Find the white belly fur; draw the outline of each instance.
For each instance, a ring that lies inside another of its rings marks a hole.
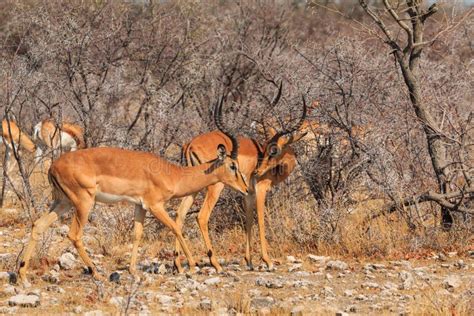
[[[143,206],[141,199],[124,195],[116,195],[99,191],[96,191],[95,200],[99,202],[106,203],[115,203],[123,201],[127,201],[132,203],[135,204],[141,205]]]

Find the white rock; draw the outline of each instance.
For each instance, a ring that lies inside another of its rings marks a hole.
[[[18,293],[15,287],[11,285],[7,284],[8,285],[5,285],[3,289],[3,293],[9,295],[14,295]]]
[[[287,261],[290,263],[295,263],[296,262],[296,258],[293,256],[287,256]]]
[[[7,272],[0,272],[0,279],[1,281],[8,282],[10,277],[10,274]]]
[[[124,305],[125,301],[123,297],[119,296],[114,296],[116,297],[112,297],[109,301],[109,304],[116,306],[117,308],[121,308]]]
[[[76,263],[76,260],[73,254],[69,252],[65,252],[59,259],[59,263],[62,269],[67,270],[69,270],[75,267]]]
[[[344,296],[351,297],[356,294],[356,291],[355,290],[347,289],[344,292]]]
[[[380,285],[374,282],[365,282],[361,284],[361,287],[364,288],[372,289],[376,289],[380,288]]]
[[[303,315],[304,307],[302,306],[296,306],[291,310],[290,315],[294,316],[299,315]]]
[[[327,261],[330,260],[330,257],[324,256],[318,256],[311,254],[309,254],[308,257],[311,261],[318,263],[322,263]]]
[[[220,277],[215,277],[207,279],[203,282],[207,285],[215,285],[221,282],[221,281]]]
[[[80,314],[78,313],[82,313],[83,309],[83,307],[81,306],[75,306],[73,309],[73,313]]]
[[[348,269],[348,264],[342,261],[338,260],[334,260],[332,261],[328,261],[326,265],[326,269],[339,270],[344,270]]]
[[[455,275],[450,275],[443,280],[443,285],[445,289],[454,289],[460,287],[462,283],[461,278]]]
[[[12,297],[8,300],[8,304],[11,306],[30,307],[36,307],[40,305],[40,298],[36,295],[31,295],[19,294],[17,295]]]
[[[302,268],[302,264],[300,263],[296,263],[292,265],[288,270],[289,272],[293,272],[301,269]]]
[[[412,288],[415,282],[415,281],[411,273],[403,270],[399,272],[399,276],[402,282],[402,283],[399,288],[399,289],[404,290],[408,290]]]
[[[158,274],[163,275],[165,275],[167,273],[167,269],[165,264],[161,264],[158,269]]]
[[[161,304],[166,305],[172,303],[172,302],[174,299],[173,297],[166,295],[158,294],[156,297]]]
[[[345,312],[341,311],[339,311],[334,315],[339,316],[349,316],[349,314]]]

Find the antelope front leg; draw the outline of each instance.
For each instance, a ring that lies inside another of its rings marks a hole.
[[[256,196],[257,216],[259,231],[260,242],[261,246],[262,259],[266,264],[269,271],[273,270],[273,264],[268,254],[267,248],[267,244],[265,232],[265,201],[267,192],[270,187],[271,183],[266,181],[261,181],[263,182],[257,183]]]
[[[255,195],[256,194],[252,193],[244,197],[244,206],[246,217],[246,223],[245,227],[246,233],[246,244],[245,259],[247,266],[250,270],[254,270],[253,263],[252,265],[251,248],[252,230],[254,213],[253,215],[255,203]]]
[[[224,186],[222,183],[220,183],[209,186],[206,196],[201,209],[199,212],[197,220],[202,236],[204,240],[208,256],[211,264],[216,270],[219,274],[223,270],[219,263],[214,251],[209,237],[208,224],[210,216]]]
[[[49,213],[44,215],[36,221],[33,225],[31,233],[30,239],[23,255],[23,259],[20,263],[20,267],[18,272],[20,280],[23,284],[27,284],[27,278],[26,276],[29,265],[29,262],[38,240],[41,236],[53,222],[57,220],[61,215],[65,213],[70,209],[71,205],[66,201],[58,201],[54,201]]]
[[[181,247],[183,250],[188,260],[189,265],[190,269],[190,272],[193,272],[195,267],[196,263],[182,235],[181,231],[177,225],[169,216],[164,207],[163,202],[150,207],[150,211],[155,217],[157,219],[167,227],[170,228],[175,235],[179,242]]]
[[[139,243],[140,243],[143,233],[143,224],[146,212],[140,205],[136,205],[135,210],[134,234],[134,237],[133,246],[130,265],[129,267],[129,271],[132,275],[136,275],[136,264],[137,260]]]
[[[196,195],[191,195],[183,198],[178,209],[176,219],[176,223],[179,229],[182,231],[182,229],[187,213],[191,207],[194,201],[194,196]],[[176,239],[175,246],[175,258],[174,263],[178,273],[182,273],[184,271],[181,265],[180,254],[181,254],[181,250],[180,243],[178,239]]]

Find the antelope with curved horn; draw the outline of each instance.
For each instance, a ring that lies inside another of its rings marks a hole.
[[[241,171],[247,178],[251,179],[249,193],[244,200],[244,208],[246,212],[246,248],[245,259],[249,267],[253,268],[250,248],[253,222],[253,209],[256,204],[262,258],[270,270],[274,267],[268,254],[265,234],[264,217],[265,200],[268,190],[273,186],[285,180],[291,173],[296,165],[296,158],[295,153],[289,145],[301,139],[305,134],[298,131],[306,117],[306,104],[303,97],[303,110],[299,122],[292,128],[278,133],[273,129],[268,130],[272,138],[262,148],[256,140],[244,137],[238,137],[239,153],[237,157]],[[223,143],[228,151],[233,149],[236,144],[220,131],[213,131],[196,137],[183,147],[183,156],[187,164],[195,166],[208,159],[212,156],[212,147],[219,143]],[[218,262],[209,237],[208,228],[208,222],[212,211],[224,187],[223,183],[217,183],[207,187],[207,191],[204,201],[197,218],[198,223],[207,251],[211,263],[219,273],[223,269]],[[178,210],[176,220],[177,224],[181,228],[187,213],[194,201],[194,196],[189,196],[184,198]],[[270,105],[275,106],[280,100],[282,89],[281,82],[278,90]],[[181,270],[179,256],[180,246],[177,240],[176,245],[177,254],[175,264]],[[255,173],[259,174],[257,178]]]
[[[86,147],[84,140],[83,131],[82,127],[76,124],[68,123],[57,124],[51,119],[45,119],[37,124],[34,128],[33,140],[40,141],[48,147],[52,149],[55,154],[58,154],[58,150],[70,151],[74,151],[78,149],[82,149]],[[37,146],[35,157],[36,162],[39,162],[43,154],[43,151],[40,146]]]
[[[235,158],[238,154],[238,146],[235,146],[230,156],[227,156],[224,145],[219,143],[214,148],[214,153],[209,161],[193,167],[184,167],[175,165],[151,153],[104,147],[86,149],[64,154],[50,166],[48,175],[54,192],[55,200],[49,213],[43,216],[34,223],[29,241],[20,264],[19,277],[25,283],[29,261],[40,235],[60,216],[74,206],[75,211],[68,236],[73,243],[83,261],[87,266],[94,278],[101,279],[86,251],[82,241],[83,229],[88,219],[88,215],[95,202],[113,203],[121,201],[128,201],[136,205],[133,248],[129,271],[134,275],[139,243],[143,233],[143,223],[147,210],[151,213],[175,234],[188,259],[190,268],[193,269],[195,262],[182,235],[181,230],[166,212],[165,203],[171,199],[193,194],[208,186],[221,182],[244,194],[248,193],[248,184],[239,169],[239,163]],[[228,139],[237,144],[236,137],[223,128],[222,119],[222,103],[217,103],[215,111],[216,125]]]

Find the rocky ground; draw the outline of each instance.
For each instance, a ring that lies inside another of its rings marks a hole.
[[[82,265],[66,237],[67,225],[57,225],[48,236],[52,245],[48,254],[59,252],[54,260],[41,260],[30,272],[31,286],[26,288],[15,284],[16,275],[10,272],[15,264],[17,254],[26,238],[25,229],[4,227],[0,229],[0,292],[0,314],[35,313],[71,313],[88,315],[119,314],[148,314],[167,313],[230,315],[241,314],[285,314],[300,315],[323,314],[337,315],[354,314],[436,314],[467,315],[474,312],[474,252],[437,254],[433,253],[423,259],[383,261],[360,261],[307,254],[299,257],[290,256],[278,259],[275,271],[267,272],[262,265],[254,271],[248,271],[240,258],[229,258],[223,263],[225,272],[217,275],[206,258],[201,259],[200,267],[195,274],[175,275],[171,266],[171,258],[141,258],[139,278],[135,279],[125,270],[129,257],[127,250],[119,261],[111,256],[92,255],[94,260],[111,281],[105,283],[93,281],[90,276],[84,273]]]

